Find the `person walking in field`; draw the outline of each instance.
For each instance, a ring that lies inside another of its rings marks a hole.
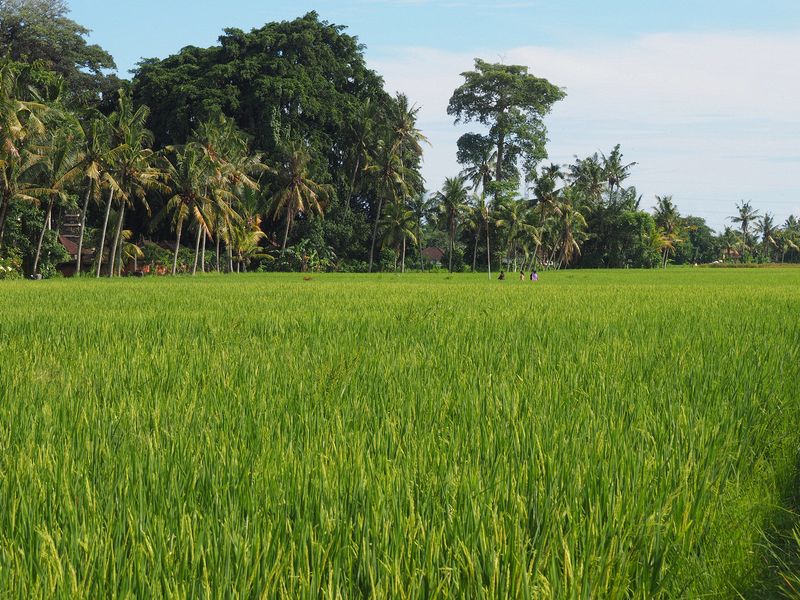
[[[536,270],[534,270],[531,272],[530,279],[533,283],[534,282],[538,281],[538,274]]]
[[[525,279],[525,273],[526,272],[522,271],[520,273],[520,281],[524,281]]]
[[[501,270],[500,274],[499,275],[498,279],[502,281],[503,280],[505,280],[505,275],[504,271]]]

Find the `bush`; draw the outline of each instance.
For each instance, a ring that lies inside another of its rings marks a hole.
[[[12,250],[7,257],[0,257],[0,280],[20,279],[22,276],[22,261],[20,256],[16,252]]]

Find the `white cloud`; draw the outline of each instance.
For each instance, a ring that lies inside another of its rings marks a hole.
[[[800,77],[796,77],[800,35],[749,33],[650,34],[627,42],[606,41],[596,46],[566,49],[533,46],[499,50],[477,48],[471,53],[453,53],[427,48],[401,48],[369,61],[385,78],[389,90],[403,90],[421,107],[420,124],[434,145],[426,154],[425,174],[430,188],[436,188],[444,177],[459,171],[455,159],[455,141],[464,129],[454,127],[445,110],[450,95],[461,80],[459,73],[471,68],[474,56],[529,66],[532,72],[566,88],[569,98],[557,105],[549,119],[551,159],[567,163],[574,154],[583,155],[621,143],[626,157],[639,162],[633,181],[645,195],[644,206],[651,206],[654,193],[674,193],[682,210],[707,217],[713,226],[720,227],[738,199],[751,199],[763,209],[774,212],[781,218],[800,211],[800,179],[796,175],[800,162]]]

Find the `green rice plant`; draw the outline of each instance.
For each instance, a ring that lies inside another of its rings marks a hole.
[[[0,288],[0,598],[168,597],[173,598],[728,598],[766,587],[764,534],[782,511],[786,483],[796,481],[800,436],[799,270],[677,270],[664,272],[615,271],[545,273],[540,282],[490,281],[480,275],[387,275],[285,274],[1,283]]]

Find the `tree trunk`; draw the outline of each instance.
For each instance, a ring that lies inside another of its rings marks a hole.
[[[113,277],[113,275],[116,258],[117,247],[119,244],[123,227],[126,204],[123,200],[121,204],[121,208],[113,245],[109,263],[109,277]]]
[[[378,226],[379,221],[381,213],[383,201],[383,197],[380,195],[379,200],[378,208],[374,225],[373,229],[371,245],[369,263],[369,267],[368,272],[371,273],[373,268],[374,257],[374,253],[376,241]]]
[[[495,178],[498,183],[502,181],[502,170],[504,154],[505,140],[505,133],[501,130],[498,136],[496,163],[496,169]]]
[[[288,236],[290,228],[290,221],[288,217],[288,213],[287,211],[285,228],[284,233],[282,246],[281,253],[282,257],[285,253],[286,247],[287,246]]]
[[[81,219],[77,254],[76,271],[76,276],[80,276],[82,264],[82,254],[85,230],[86,216],[91,193],[94,184],[90,182],[89,188],[87,191],[83,206],[81,212]]]
[[[487,261],[488,277],[491,281],[491,265],[490,242],[490,238],[489,223],[487,218],[486,226],[487,236]]]
[[[199,255],[201,237],[202,233],[202,225],[198,222],[198,228],[196,240],[195,253],[192,271],[192,276],[196,275],[197,268]]]
[[[206,240],[207,236],[203,234],[202,238],[201,261],[201,272],[205,274],[205,262],[206,244]]]
[[[175,247],[173,263],[172,272],[172,276],[176,275],[178,256],[179,252],[181,235],[182,231],[183,220],[181,219],[178,223],[176,234],[177,237]]]
[[[221,257],[220,252],[220,238],[219,231],[217,231],[216,240],[216,270],[218,274],[220,271],[220,261]]]
[[[123,276],[122,275],[122,271],[124,263],[123,246],[124,240],[120,238],[119,245],[117,250],[118,254],[117,275],[119,277]]]
[[[402,244],[402,256],[401,269],[401,273],[405,273],[405,269],[406,249],[406,237],[404,234]]]
[[[96,278],[100,277],[105,240],[111,207],[113,200],[114,190],[112,187],[107,204],[99,247],[99,255],[97,259],[98,261],[96,273]]]
[[[360,151],[357,157],[355,168],[351,177],[349,191],[347,207],[350,208],[354,191],[355,182],[360,165],[361,156]]]
[[[474,249],[473,253],[472,272],[474,273],[476,270],[477,255],[477,251],[479,239],[479,229],[477,229],[475,234]]]
[[[33,272],[34,276],[38,272],[38,268],[41,255],[41,250],[44,236],[51,218],[53,205],[56,199],[52,196],[49,202],[45,220],[39,237],[33,265]]]
[[[2,243],[4,238],[5,225],[7,213],[9,207],[10,201],[6,196],[6,194],[3,194],[2,203],[2,207],[0,207],[0,247],[2,247]]]
[[[451,226],[450,236],[450,240],[449,261],[449,265],[448,269],[451,274],[452,272],[452,265],[454,246],[454,231]]]

